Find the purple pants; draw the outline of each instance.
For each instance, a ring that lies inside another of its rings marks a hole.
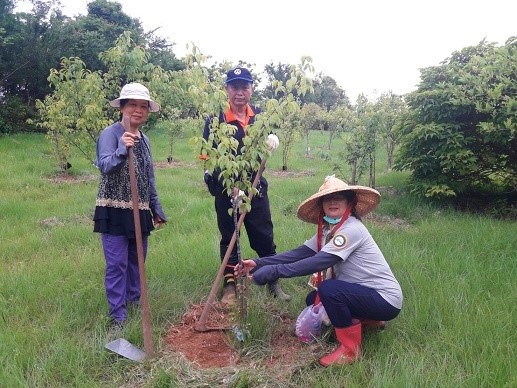
[[[116,236],[102,233],[101,238],[106,262],[105,283],[106,294],[109,305],[109,315],[111,319],[118,321],[123,321],[127,319],[126,302],[138,302],[140,297],[140,283],[136,239],[129,239],[125,236]],[[147,254],[147,236],[142,236],[143,243],[144,259]]]
[[[351,326],[352,322],[352,318],[359,318],[388,321],[394,318],[399,314],[400,310],[394,307],[384,300],[376,290],[364,286],[335,279],[329,279],[322,282],[318,289],[320,299],[331,322],[334,326],[339,328]],[[313,304],[316,296],[316,291],[313,291],[307,295],[306,302],[307,305]]]

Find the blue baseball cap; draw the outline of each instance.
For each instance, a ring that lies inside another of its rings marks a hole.
[[[239,80],[245,81],[248,82],[253,83],[253,79],[249,70],[243,67],[238,67],[233,69],[232,69],[227,72],[227,77],[225,83],[226,84]]]

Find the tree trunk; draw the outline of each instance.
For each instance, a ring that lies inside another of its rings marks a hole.
[[[351,184],[354,185],[357,183],[357,160],[356,160],[352,162],[351,166],[352,170],[351,173]]]
[[[282,169],[283,171],[287,171],[287,166],[288,152],[286,147],[284,145],[284,148],[282,156],[282,163],[283,161]]]
[[[167,161],[170,165],[172,163],[173,159],[172,153],[173,149],[173,144],[172,140],[170,141],[169,156],[167,157]]]
[[[370,154],[370,164],[369,168],[370,172],[369,177],[369,186],[373,188],[375,187],[375,156],[374,154]]]
[[[386,146],[387,154],[387,170],[388,172],[392,171],[393,165],[393,157],[395,145],[394,142],[390,141],[388,141]]]

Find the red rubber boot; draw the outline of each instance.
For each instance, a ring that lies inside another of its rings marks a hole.
[[[361,357],[361,322],[353,318],[351,326],[343,328],[335,328],[336,336],[341,345],[333,352],[319,359],[319,361],[322,366],[326,367],[333,364],[340,365],[351,364],[357,359]]]

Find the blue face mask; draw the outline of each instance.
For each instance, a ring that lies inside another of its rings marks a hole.
[[[341,221],[342,217],[338,218],[332,218],[325,215],[323,218],[326,222],[332,225],[338,224]]]

